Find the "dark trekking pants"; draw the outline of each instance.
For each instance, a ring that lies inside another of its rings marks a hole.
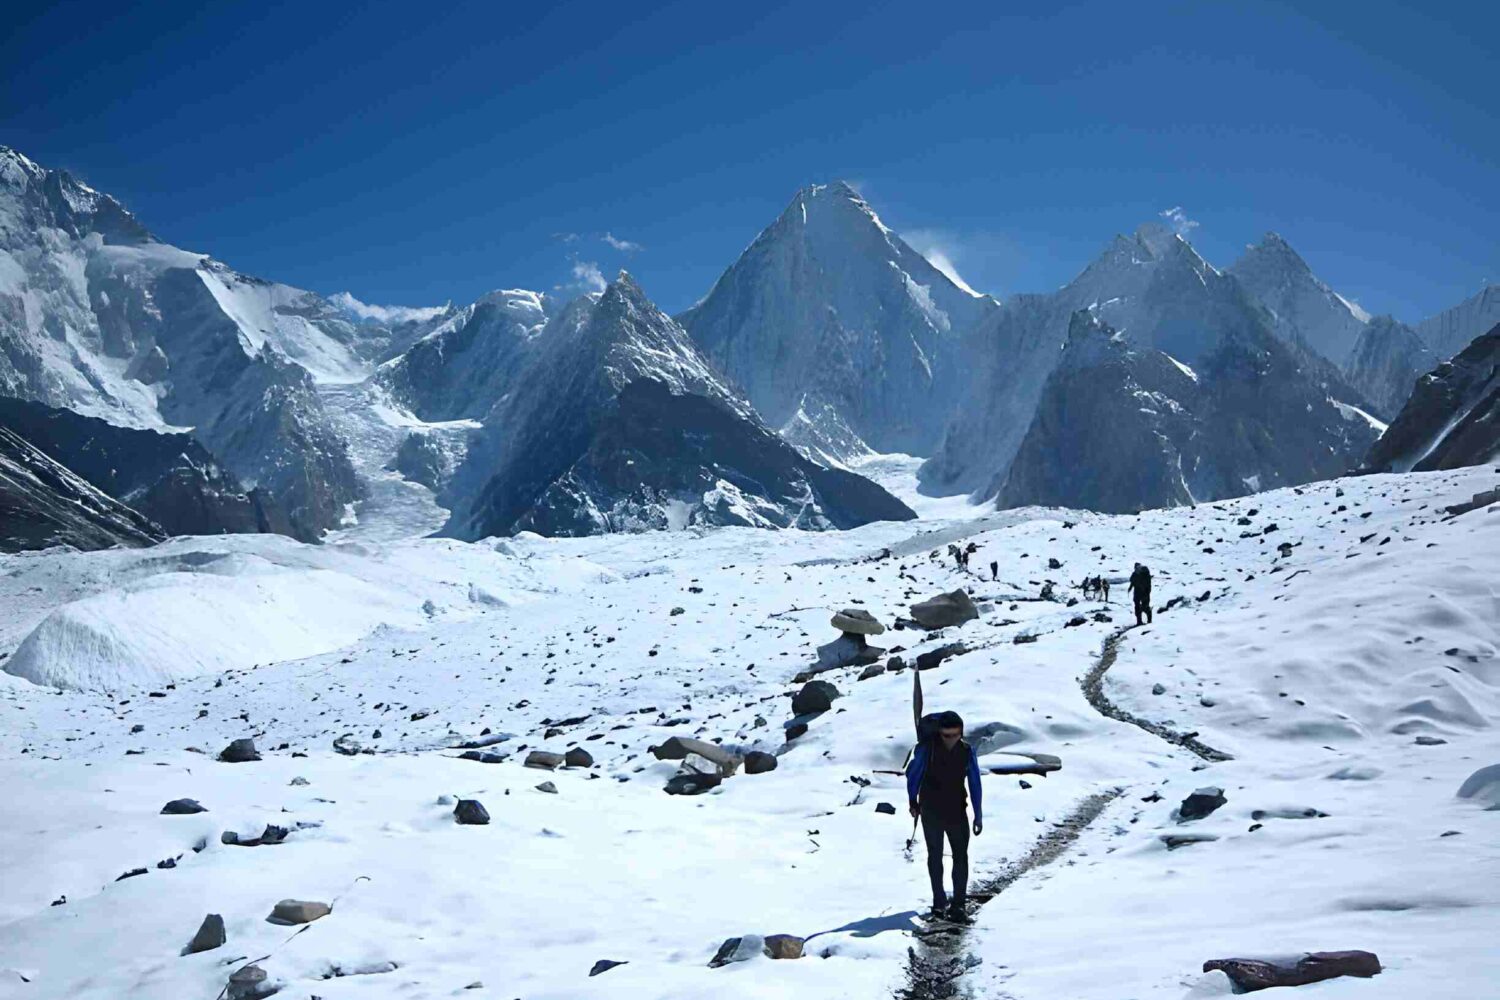
[[[970,830],[966,807],[923,806],[919,812],[927,851],[927,862],[935,906],[942,906],[947,899],[943,883],[943,841],[946,836],[952,856],[953,900],[961,904],[965,901],[968,875],[968,849]]]
[[[1137,619],[1137,625],[1142,624],[1143,616],[1146,623],[1150,623],[1152,619],[1150,592],[1136,592],[1134,598],[1134,608]]]

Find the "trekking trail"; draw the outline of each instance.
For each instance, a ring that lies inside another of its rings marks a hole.
[[[895,995],[896,1000],[944,1000],[961,995],[963,975],[979,963],[966,949],[969,925],[938,922],[918,934],[918,945],[908,949],[907,982]],[[1080,801],[1067,815],[1038,840],[1020,860],[1004,865],[998,872],[978,879],[969,897],[977,910],[1028,874],[1060,858],[1108,806],[1128,790],[1124,786],[1093,793]],[[1117,659],[1119,642],[1132,626],[1124,626],[1107,637],[1093,666],[1079,681],[1088,703],[1103,716],[1140,728],[1211,763],[1230,761],[1233,757],[1198,740],[1195,733],[1179,733],[1164,726],[1140,718],[1114,705],[1103,693],[1103,678]]]

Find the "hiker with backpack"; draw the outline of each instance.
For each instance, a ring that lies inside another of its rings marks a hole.
[[[1152,579],[1149,569],[1141,563],[1136,563],[1129,580],[1129,589],[1133,594],[1134,610],[1138,625],[1152,623],[1151,595]]]
[[[920,717],[918,724],[918,742],[906,772],[910,815],[922,823],[933,897],[932,917],[968,923],[965,909],[968,872],[968,846],[970,833],[977,837],[983,831],[980,772],[975,749],[963,739],[963,721],[956,712],[948,711]],[[943,889],[943,845],[946,837],[952,857],[953,894],[950,898]],[[968,799],[973,799],[974,819],[970,826],[967,810]],[[919,680],[915,695],[920,699]]]

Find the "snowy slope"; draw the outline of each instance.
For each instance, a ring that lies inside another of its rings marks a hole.
[[[870,207],[849,185],[839,182],[800,190],[777,220],[761,232],[700,302],[678,317],[708,358],[738,384],[768,423],[816,451],[835,452],[839,460],[868,451],[928,454],[937,444],[963,377],[965,337],[995,310],[996,301],[961,288],[885,226]]]
[[[1,816],[0,996],[111,997],[213,996],[230,971],[255,958],[290,995],[464,996],[466,987],[525,998],[880,997],[901,991],[926,891],[924,866],[902,860],[909,823],[874,808],[903,798],[899,768],[911,735],[911,671],[856,682],[853,669],[829,674],[844,695],[797,740],[783,744],[790,678],[829,637],[828,614],[857,600],[888,624],[914,599],[966,584],[983,606],[980,620],[935,636],[895,631],[875,641],[916,654],[959,639],[974,648],[923,674],[928,706],[957,708],[971,727],[1000,722],[982,757],[987,769],[1026,751],[1059,754],[1063,770],[1046,777],[985,776],[985,832],[972,843],[977,879],[1005,871],[1093,795],[1124,789],[1058,861],[1027,873],[978,912],[978,926],[955,948],[965,990],[1026,1000],[1171,1000],[1229,995],[1227,979],[1197,971],[1210,957],[1352,947],[1377,951],[1387,970],[1374,980],[1328,983],[1309,994],[1382,998],[1481,996],[1500,971],[1486,935],[1500,913],[1500,855],[1491,812],[1453,795],[1469,772],[1500,760],[1500,635],[1491,579],[1500,530],[1484,509],[1449,521],[1437,510],[1492,480],[1486,471],[1367,477],[1126,518],[1040,509],[821,534],[725,529],[697,539],[681,533],[508,540],[498,558],[609,567],[591,582],[468,618],[385,630],[323,656],[181,681],[160,693],[53,694],[16,679],[0,692],[0,781],[26,807]],[[1124,617],[1119,604],[1037,601],[1040,584],[1101,572],[1119,580],[1142,557],[1156,570],[1157,623],[1126,634],[1102,690],[1118,706],[1234,755],[1214,764],[1133,725],[1099,714],[1079,685]],[[673,734],[778,750],[776,771],[733,776],[706,797],[667,797],[661,787],[676,766],[646,752]],[[706,966],[724,937],[782,932],[808,937],[803,960]],[[263,919],[279,898],[332,901],[334,911],[298,936]],[[587,747],[596,765],[546,774],[520,765],[530,748]],[[1229,803],[1206,820],[1179,826],[1169,813],[1188,792],[1221,785]],[[955,572],[940,551],[954,537],[977,542],[976,566],[998,563],[998,583]],[[198,956],[177,957],[207,911],[224,914],[229,944]],[[79,575],[31,555],[28,583],[56,595]],[[237,737],[255,736],[265,760],[231,766],[206,757]],[[493,818],[488,827],[455,826],[448,794],[481,799]],[[453,746],[490,728],[502,764],[459,760]],[[220,834],[258,835],[268,822],[293,830],[282,846],[229,847]],[[187,795],[209,808],[197,816],[158,816],[162,803]],[[1220,838],[1168,852],[1160,838],[1186,831]],[[330,745],[346,732],[376,754],[342,757]],[[598,959],[628,962],[590,978]]]

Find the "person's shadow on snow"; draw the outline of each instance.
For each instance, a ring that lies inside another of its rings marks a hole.
[[[919,913],[915,909],[891,914],[857,920],[839,927],[815,933],[806,937],[805,942],[826,934],[848,933],[857,938],[871,937],[889,931],[919,931],[922,926],[918,921]]]

